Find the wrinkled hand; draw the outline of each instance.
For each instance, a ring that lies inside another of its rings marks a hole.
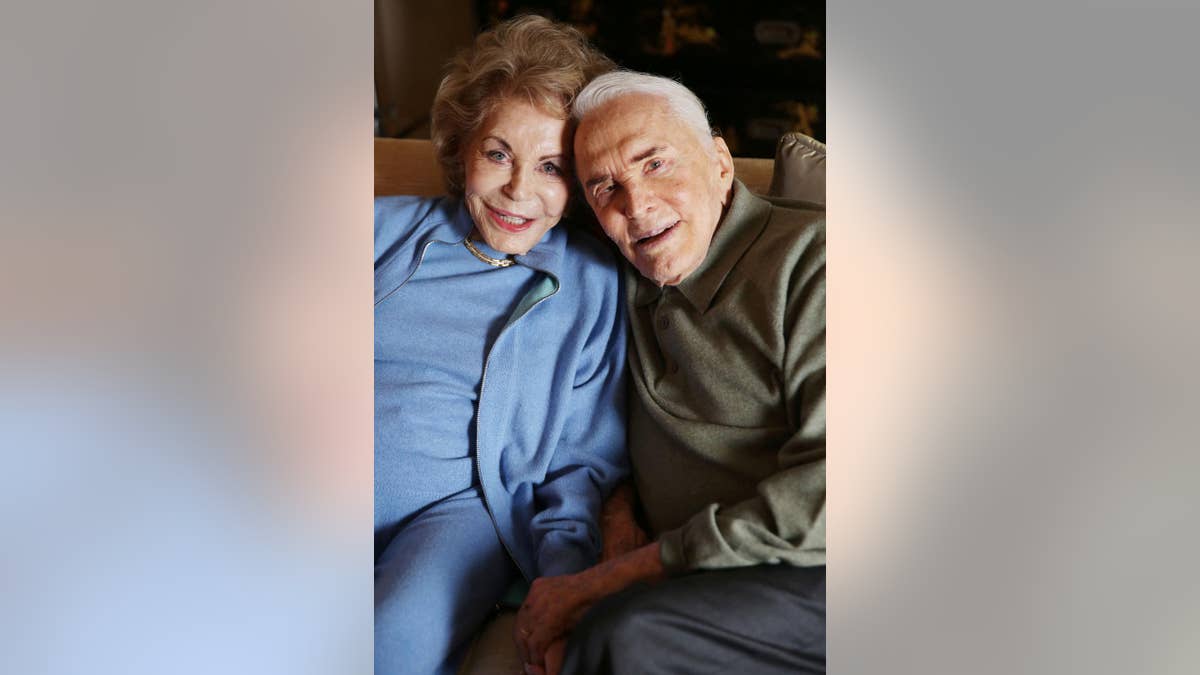
[[[564,636],[551,643],[547,648],[545,655],[545,675],[559,675],[565,654],[566,637]]]
[[[619,557],[649,543],[646,533],[637,523],[635,513],[637,498],[632,481],[626,480],[617,486],[601,506],[600,521],[602,540],[602,551],[601,562],[605,562]]]
[[[542,667],[546,666],[546,650],[556,641],[563,639],[582,617],[586,611],[602,594],[597,594],[598,587],[588,570],[579,574],[537,578],[533,581],[529,592],[516,617],[513,637],[524,663]]]
[[[602,532],[602,562],[614,559],[650,543],[646,532],[637,524],[631,509],[620,513],[606,514],[601,522]]]
[[[666,571],[661,560],[661,544],[656,541],[609,561],[603,562],[578,574],[539,578],[534,580],[514,623],[514,641],[528,672],[540,674],[547,665],[547,649],[556,641],[563,639],[595,602],[636,582],[654,582],[666,577]]]
[[[554,641],[546,648],[545,656],[544,667],[530,664],[524,666],[525,675],[559,675],[565,654],[566,637]]]

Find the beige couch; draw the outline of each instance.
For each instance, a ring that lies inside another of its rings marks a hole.
[[[432,196],[444,194],[441,171],[434,157],[431,142],[426,140],[377,138],[375,142],[375,195],[411,195]],[[744,158],[735,158],[735,174],[755,192],[767,195],[772,179],[773,161],[768,159]]]
[[[734,158],[735,175],[755,193],[767,196],[804,201],[823,206],[825,202],[825,179],[826,145],[801,134],[786,134],[780,141],[775,159]],[[397,194],[431,196],[444,194],[441,171],[434,157],[431,144],[428,140],[375,139],[375,195]],[[511,638],[514,615],[510,609],[499,612],[485,627],[474,643],[460,670],[460,675],[518,675],[524,671]]]

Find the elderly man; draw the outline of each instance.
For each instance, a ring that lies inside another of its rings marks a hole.
[[[643,521],[653,535],[651,543],[636,523],[628,489],[611,498],[604,517],[605,561],[579,574],[537,579],[517,618],[514,636],[530,672],[560,668],[567,673],[688,672],[772,673],[823,672],[825,664],[825,363],[824,218],[820,210],[773,204],[750,193],[734,176],[731,154],[722,139],[713,137],[700,101],[674,80],[618,71],[595,79],[577,98],[572,113],[580,123],[574,141],[577,176],[603,229],[632,265],[626,286],[632,333],[629,442]]]

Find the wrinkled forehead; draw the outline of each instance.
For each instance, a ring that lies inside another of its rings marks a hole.
[[[675,144],[688,133],[686,126],[677,119],[666,100],[661,97],[648,94],[636,93],[618,97],[593,110],[581,120],[575,135],[574,144],[577,158],[581,161],[591,161],[600,155],[615,152],[621,156],[633,150],[633,146],[647,143],[660,144]]]

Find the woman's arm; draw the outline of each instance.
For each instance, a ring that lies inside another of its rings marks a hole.
[[[553,576],[577,572],[597,563],[601,538],[599,518],[603,501],[618,483],[629,474],[626,444],[626,330],[624,304],[618,273],[611,267],[602,278],[607,283],[592,291],[597,301],[580,308],[590,315],[576,327],[587,335],[575,364],[575,372],[561,375],[572,378],[570,408],[544,482],[535,488],[538,510],[531,525],[539,576]]]

